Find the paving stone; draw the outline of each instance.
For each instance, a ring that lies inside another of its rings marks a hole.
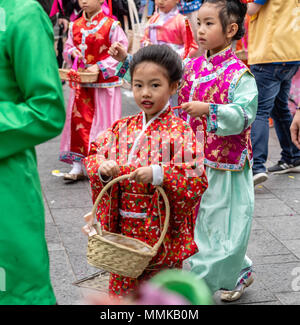
[[[48,244],[49,243],[61,243],[61,239],[57,228],[53,223],[46,223],[45,228],[45,236]]]
[[[274,194],[264,185],[260,185],[255,186],[255,198],[256,202],[257,200],[274,199],[276,198]],[[265,184],[269,181],[266,182],[262,184]]]
[[[73,272],[65,251],[57,250],[49,251],[50,261],[50,275],[52,284],[57,300],[60,305],[72,305],[77,304],[83,297],[80,289],[72,284],[76,279]]]
[[[278,300],[274,301],[266,301],[262,302],[252,303],[247,304],[247,305],[251,305],[249,306],[254,305],[284,305]]]
[[[289,215],[287,216],[279,216],[275,218],[273,217],[269,217],[257,218],[257,222],[262,225],[275,236],[280,240],[296,239],[300,239],[300,215]]]
[[[87,208],[83,207],[85,208],[52,208],[52,213],[53,219],[56,225],[73,225],[75,224],[79,226],[77,227],[82,227],[86,224],[85,223],[83,216],[88,213],[91,209]]]
[[[282,190],[288,189],[291,190],[295,189],[300,189],[300,173],[290,173],[286,174],[282,174],[276,175],[278,174],[273,174],[269,175],[269,177],[268,181],[264,183],[264,186],[268,189],[273,192],[273,190],[277,189]]]
[[[96,273],[100,271],[100,269],[94,267],[89,264],[88,265],[86,254],[76,255],[78,254],[70,254],[69,257],[71,263],[73,267],[74,272],[77,280],[79,280],[89,276]]]
[[[263,256],[272,255],[285,254],[289,254],[290,252],[280,241],[273,236],[267,231],[263,229],[255,229],[251,232],[250,236],[247,253],[248,251],[250,256]]]
[[[57,141],[52,141],[47,142],[47,147],[42,145],[37,146],[36,149],[38,160],[38,164],[43,166],[43,169],[47,170],[48,168],[50,171],[55,168],[56,165],[68,167],[69,165],[63,162],[59,161],[59,148],[57,145]],[[56,152],[58,153],[54,154],[52,154]]]
[[[260,224],[256,218],[253,218],[252,222],[251,231],[253,231],[259,229],[264,229],[264,227]]]
[[[300,239],[292,239],[290,240],[284,240],[282,241],[285,246],[294,254],[300,259]]]
[[[48,242],[47,247],[48,245],[48,251],[54,251],[61,250],[65,251],[65,249],[63,245],[61,244],[63,243],[54,243]]]
[[[79,188],[74,188],[74,189],[67,191],[69,190],[49,190],[45,193],[49,207],[50,209],[55,208],[83,208],[81,207],[91,208],[92,202],[91,196],[87,190],[83,190]]]
[[[255,266],[256,272],[260,277],[265,284],[268,290],[270,290],[273,294],[277,293],[288,292],[293,292],[292,286],[293,280],[295,280],[297,276],[291,273],[300,268],[300,262],[292,262],[290,263],[271,264],[257,265]]]
[[[254,267],[257,265],[264,264],[281,264],[291,262],[297,262],[300,260],[299,259],[296,255],[292,253],[275,255],[260,255],[252,256],[251,253],[248,252],[247,254],[252,261],[253,261]]]
[[[52,215],[50,209],[49,209],[47,201],[45,200],[45,196],[43,196],[44,205],[45,217],[45,223],[53,223],[54,221],[52,217]]]
[[[300,305],[300,292],[291,292],[287,293],[277,293],[276,296],[283,305]]]
[[[282,200],[284,204],[285,204],[291,208],[293,212],[292,213],[294,214],[300,211],[300,199],[299,190],[295,189],[294,189],[287,191],[286,189],[285,191],[279,190],[272,190],[273,193],[277,196],[279,200]],[[287,213],[285,214],[289,215],[289,213]]]
[[[70,228],[71,227],[58,226],[59,231],[62,239],[63,244],[66,249],[68,254],[75,254],[82,255],[86,254],[87,244],[88,241],[87,236],[82,233],[80,228],[76,225],[74,227]]]
[[[83,180],[76,182],[71,182],[63,180],[63,177],[53,176],[51,171],[58,168],[53,168],[48,170],[42,176],[40,172],[40,177],[41,183],[43,188],[46,193],[50,190],[51,191],[70,191],[74,189],[81,189],[86,191],[88,187],[90,187],[88,180]],[[58,169],[61,173],[68,172],[69,172],[70,168],[66,168],[68,169]]]
[[[281,216],[290,215],[296,213],[289,207],[287,202],[287,204],[283,204],[283,202],[278,198],[272,198],[270,199],[260,200],[256,200],[255,203],[254,216],[257,217],[261,217],[272,216],[276,217],[277,216]]]

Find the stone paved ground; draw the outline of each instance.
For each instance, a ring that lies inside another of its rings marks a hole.
[[[253,260],[255,272],[255,281],[237,303],[246,305],[257,304],[279,305],[284,304],[300,304],[300,174],[288,174],[284,175],[273,175],[261,186],[257,186],[255,190],[255,212],[250,240],[247,255]],[[58,137],[37,147],[38,160],[46,213],[46,237],[49,250],[52,282],[59,304],[66,305],[73,305],[80,304],[87,291],[71,283],[100,271],[88,265],[86,261],[86,253],[87,237],[81,233],[81,228],[84,224],[82,216],[92,208],[91,193],[88,181],[84,181],[66,185],[62,179],[51,175],[51,171],[57,169],[66,173],[70,168],[65,164],[58,161],[59,145],[60,138]],[[280,156],[280,150],[274,129],[271,129],[270,134],[268,166],[276,162]],[[128,92],[123,90],[123,116],[135,113],[136,109]],[[107,278],[103,280],[103,291],[107,289]],[[221,304],[217,293],[215,297],[216,304]],[[67,99],[67,86],[65,91]]]

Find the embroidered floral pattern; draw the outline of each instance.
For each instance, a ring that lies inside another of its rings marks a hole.
[[[119,68],[118,66],[119,70],[116,75],[121,78],[124,78],[125,75],[129,69],[130,62],[132,58],[133,57],[129,54],[128,54],[125,60],[121,66]]]
[[[193,132],[188,124],[174,115],[172,109],[168,108],[155,119],[144,130],[143,114],[124,118],[116,122],[108,131],[103,133],[91,147],[90,155],[84,161],[91,185],[94,201],[103,187],[98,174],[98,169],[102,162],[108,159],[114,159],[119,165],[121,175],[127,174],[139,167],[158,162],[163,168],[164,174],[163,187],[169,199],[171,210],[169,227],[163,243],[157,254],[150,263],[149,269],[144,272],[138,280],[111,274],[109,288],[111,295],[126,295],[142,281],[150,277],[163,268],[181,267],[183,260],[194,254],[197,250],[193,237],[195,221],[194,209],[207,185],[207,181],[203,166],[203,154],[201,144],[197,143]],[[165,208],[164,203],[154,185],[137,183],[126,179],[112,187],[110,194],[106,193],[97,210],[97,217],[106,229],[139,239],[151,245],[155,244],[160,236],[165,216]],[[171,143],[170,160],[164,162],[163,154]],[[134,157],[129,165],[128,160],[130,152],[134,149]],[[186,155],[182,156],[184,144],[187,151]],[[197,173],[193,177],[188,173],[193,171]],[[140,136],[137,144],[135,144],[138,134]],[[201,157],[197,154],[197,150],[201,151]],[[108,204],[111,195],[111,206]],[[161,145],[152,147],[156,143]],[[189,147],[186,141],[190,142]],[[187,157],[192,157],[188,161]]]
[[[210,112],[209,114],[210,128],[210,132],[215,133],[218,127],[217,122],[217,117],[218,105],[214,104],[210,104],[209,107]]]
[[[61,152],[59,158],[60,161],[67,162],[65,163],[71,164],[75,161],[76,162],[80,162],[86,157],[78,153],[70,152]]]
[[[250,127],[248,127],[248,118],[243,111],[245,122],[245,129],[241,134],[228,136],[219,136],[216,134],[218,129],[218,117],[217,110],[218,104],[227,104],[232,102],[234,91],[238,82],[241,77],[248,69],[235,55],[229,47],[222,52],[208,58],[204,56],[196,59],[190,59],[186,64],[183,84],[179,94],[179,103],[196,100],[202,101],[210,103],[210,114],[209,119],[204,118],[192,118],[184,112],[180,112],[180,116],[189,123],[195,132],[203,130],[206,136],[205,141],[205,164],[215,169],[234,170],[242,170],[247,157],[251,165],[252,163],[252,150],[250,136]],[[206,69],[210,64],[214,65],[212,70]],[[207,128],[207,123],[209,123],[209,132],[205,132]]]

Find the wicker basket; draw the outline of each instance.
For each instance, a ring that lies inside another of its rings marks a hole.
[[[152,258],[156,255],[159,248],[164,239],[168,227],[170,211],[169,202],[165,192],[159,185],[156,187],[164,199],[166,209],[166,215],[163,229],[160,237],[157,243],[153,247],[137,239],[127,237],[123,235],[102,230],[99,222],[93,225],[98,234],[89,237],[88,243],[87,258],[88,263],[95,267],[100,268],[113,273],[133,278],[137,278],[144,270],[148,265]],[[111,186],[120,181],[129,177],[131,174],[127,174],[114,179],[103,188],[95,202],[92,211],[92,215],[95,221],[95,218],[97,207],[104,194]]]
[[[99,73],[95,73],[78,71],[77,72],[80,77],[80,83],[92,83],[97,82]],[[70,81],[70,79],[69,75],[70,69],[59,69],[59,74],[61,79],[66,81]]]

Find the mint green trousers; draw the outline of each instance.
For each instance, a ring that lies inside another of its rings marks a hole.
[[[254,210],[254,191],[252,171],[247,161],[243,171],[224,171],[213,169],[207,166],[208,188],[203,195],[201,201],[196,222],[195,233],[195,239],[199,252],[189,258],[188,261],[191,267],[191,271],[195,273],[198,278],[204,279],[207,284],[213,292],[222,289],[232,290],[236,285],[239,280],[241,270],[252,266],[252,261],[245,255],[250,234],[253,214]]]

